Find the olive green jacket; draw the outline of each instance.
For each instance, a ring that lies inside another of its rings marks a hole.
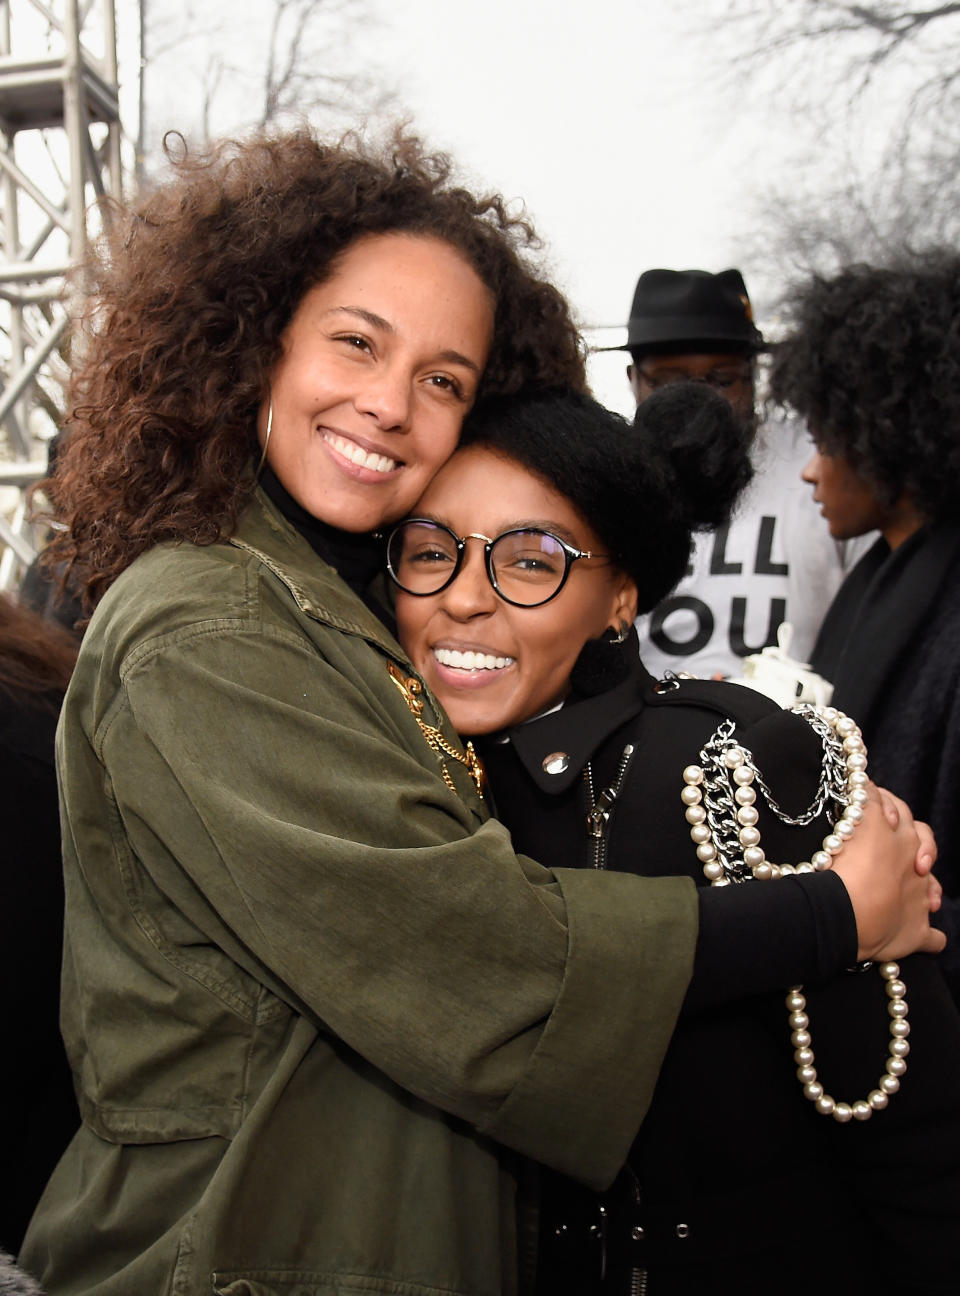
[[[642,1120],[691,969],[697,904],[691,881],[547,869],[512,852],[507,831],[488,816],[461,765],[446,759],[458,791],[450,790],[386,663],[412,670],[384,628],[262,496],[256,497],[229,544],[162,546],[141,557],[110,589],[89,626],[57,736],[68,894],[62,1019],[84,1121],[40,1202],[21,1259],[54,1296],[361,1293],[512,1294],[518,1285],[516,1169],[526,1156],[601,1188],[613,1179]]]

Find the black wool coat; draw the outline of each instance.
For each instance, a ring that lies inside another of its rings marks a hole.
[[[852,963],[850,932],[822,902],[825,875],[744,884],[771,911],[745,916],[726,902],[734,887],[702,891],[701,928],[726,922],[730,937],[722,959],[697,967],[685,1011],[664,1064],[654,1100],[624,1172],[604,1199],[545,1172],[538,1292],[619,1295],[648,1275],[648,1292],[680,1296],[701,1293],[856,1296],[886,1285],[902,1294],[956,1291],[955,1230],[960,1223],[960,1020],[933,958],[915,955],[900,964],[910,1006],[911,1052],[900,1092],[868,1121],[841,1125],[815,1111],[797,1079],[781,973],[802,898],[822,934],[822,960],[804,984],[820,1081],[838,1101],[864,1098],[884,1073],[889,1038],[886,987],[875,969],[838,974],[837,949]],[[616,782],[627,743],[635,748],[608,819],[605,867],[656,875],[686,873],[706,885],[681,804],[682,773],[723,719],[730,717],[784,811],[797,815],[814,797],[822,747],[808,725],[752,691],[729,684],[683,680],[663,693],[637,661],[625,680],[595,697],[572,697],[562,709],[511,731],[508,741],[481,742],[499,818],[511,829],[516,848],[560,867],[593,867],[597,859],[586,816],[593,803],[583,773],[589,761],[594,796]],[[757,796],[763,848],[774,863],[807,861],[831,826],[822,818],[805,830],[780,823]]]
[[[932,824],[940,848],[936,872],[944,887],[945,903],[937,920],[951,942],[940,961],[956,998],[960,1001],[960,640],[960,521],[947,520],[922,528],[893,551],[881,537],[851,571],[827,612],[813,655],[814,668],[833,683],[835,704],[857,718],[864,734],[873,778],[905,799],[917,817]]]

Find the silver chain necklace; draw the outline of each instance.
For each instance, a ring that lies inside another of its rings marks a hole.
[[[809,806],[797,816],[786,814],[774,798],[749,749],[735,740],[736,723],[725,719],[700,751],[700,764],[685,767],[681,800],[705,878],[716,887],[753,880],[766,881],[794,874],[827,869],[863,818],[863,805],[867,800],[866,750],[860,730],[852,719],[834,708],[802,704],[791,709],[817,733],[823,750],[817,791]],[[849,1103],[836,1100],[825,1091],[817,1076],[803,986],[790,987],[785,1000],[799,1081],[804,1094],[820,1114],[832,1116],[837,1122],[864,1121],[887,1106],[890,1096],[898,1091],[909,1051],[906,991],[897,963],[887,962],[877,965],[889,999],[890,1035],[885,1071],[867,1097]],[[772,864],[761,847],[756,804],[758,789],[771,812],[786,825],[804,827],[830,808],[835,824],[808,862]]]

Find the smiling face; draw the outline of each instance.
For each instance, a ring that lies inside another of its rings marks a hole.
[[[458,250],[440,239],[398,233],[364,237],[348,247],[327,279],[306,292],[283,336],[283,353],[271,376],[272,422],[266,460],[289,493],[317,519],[351,532],[369,531],[406,514],[457,444],[462,420],[473,401],[490,346],[493,324],[493,296]],[[259,411],[259,438],[265,442],[270,402]]]
[[[423,598],[397,591],[397,615],[400,638],[410,658],[461,733],[475,735],[506,728],[547,710],[567,694],[571,670],[585,642],[636,616],[636,588],[627,576],[607,560],[587,558],[573,562],[566,584],[553,600],[538,607],[513,607],[495,594],[486,574],[482,540],[468,539],[462,566],[455,580],[441,592]],[[475,533],[491,538],[520,526],[549,530],[578,549],[605,553],[602,542],[572,504],[544,481],[515,462],[479,445],[460,450],[435,478],[414,509],[417,516],[443,523],[461,538]]]

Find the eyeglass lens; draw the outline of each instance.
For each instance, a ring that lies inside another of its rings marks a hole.
[[[561,542],[549,533],[536,530],[514,530],[497,537],[490,550],[490,565],[496,585],[507,599],[521,605],[535,605],[550,597],[562,585],[568,560]],[[390,567],[398,584],[409,592],[422,595],[438,592],[450,581],[458,563],[458,541],[441,525],[415,521],[401,525],[391,538],[388,556]]]
[[[669,384],[682,381],[703,383],[720,392],[749,381],[751,375],[748,367],[712,370],[704,374],[688,373],[681,370],[651,371],[641,368],[639,374],[650,388],[657,390]]]

